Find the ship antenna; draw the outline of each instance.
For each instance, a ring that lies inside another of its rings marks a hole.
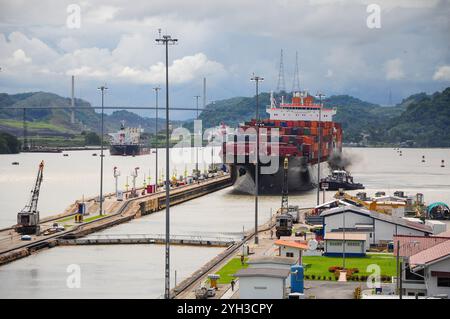
[[[277,92],[285,91],[285,82],[284,73],[283,54],[283,49],[281,49],[280,59],[279,72],[277,88]]]
[[[298,54],[298,52],[297,51],[296,54],[296,58],[294,74],[293,85],[292,91],[295,92],[296,92],[300,91],[299,74]]]

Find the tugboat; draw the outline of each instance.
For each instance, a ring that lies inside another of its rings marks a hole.
[[[323,191],[323,185],[328,184],[327,190],[340,190],[338,189],[351,190],[364,189],[365,187],[360,183],[355,183],[350,173],[344,170],[333,170],[331,174],[327,177],[322,179],[321,178],[320,187]]]

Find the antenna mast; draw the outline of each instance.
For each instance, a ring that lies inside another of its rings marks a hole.
[[[277,92],[285,91],[285,80],[284,73],[283,54],[283,49],[281,49],[280,59],[279,72],[277,88]]]

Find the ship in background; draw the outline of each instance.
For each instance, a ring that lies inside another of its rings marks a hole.
[[[278,194],[282,193],[283,177],[283,166],[284,158],[288,158],[288,185],[290,193],[308,190],[317,186],[317,165],[327,161],[332,153],[342,153],[342,129],[340,124],[333,122],[333,116],[337,113],[335,108],[324,108],[322,104],[315,103],[314,98],[305,91],[300,92],[294,92],[291,103],[285,103],[284,96],[278,104],[272,93],[270,99],[271,103],[266,110],[270,117],[259,121],[260,133],[260,158],[263,151],[270,159],[278,162],[278,170],[272,174],[261,174],[261,167],[270,165],[259,160],[259,192],[263,194]],[[224,163],[228,164],[236,191],[253,194],[255,189],[255,167],[254,160],[256,152],[256,134],[252,136],[247,136],[245,140],[241,142],[234,134],[233,141],[226,140],[222,147],[222,156]],[[251,128],[256,129],[256,119],[240,124],[238,129],[247,130]],[[278,140],[271,133],[274,129],[278,129],[279,135]],[[278,151],[272,154],[273,144],[278,142]],[[319,159],[319,132],[321,132],[321,150]],[[327,166],[322,164],[321,170]]]
[[[144,146],[141,141],[141,134],[144,130],[140,127],[136,128],[126,127],[124,121],[122,121],[120,129],[118,132],[109,134],[111,138],[110,147],[110,155],[119,155],[132,156],[148,154],[150,153],[150,148]]]

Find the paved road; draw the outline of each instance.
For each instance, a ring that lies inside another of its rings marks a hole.
[[[314,297],[317,299],[353,299],[353,293],[356,287],[361,286],[363,290],[366,287],[364,282],[347,282],[327,281],[323,281],[315,280],[313,281],[309,280],[305,282],[305,295],[308,297]]]

